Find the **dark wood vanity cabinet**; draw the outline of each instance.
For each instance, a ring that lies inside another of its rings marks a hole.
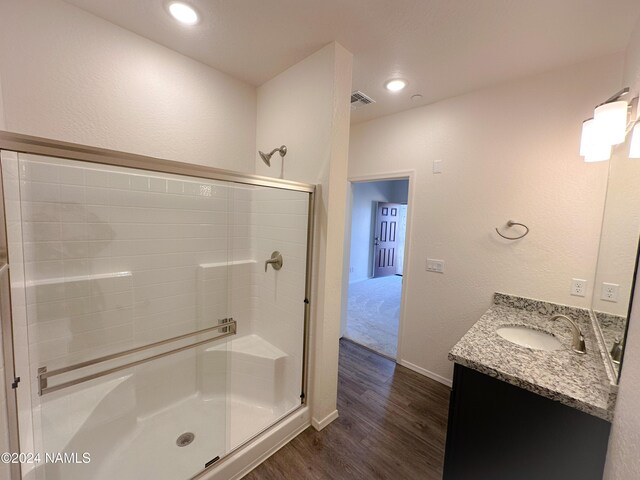
[[[453,386],[450,402],[443,480],[602,480],[611,423],[604,420],[455,363]]]

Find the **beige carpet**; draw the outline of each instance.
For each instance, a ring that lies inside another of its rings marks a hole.
[[[347,327],[345,337],[357,343],[365,346],[375,351],[392,358],[396,358],[402,281],[402,277],[393,275],[389,276],[369,279],[349,284]]]

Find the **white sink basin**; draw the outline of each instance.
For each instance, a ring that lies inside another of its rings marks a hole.
[[[505,326],[497,329],[496,332],[503,338],[518,345],[537,350],[550,351],[558,350],[562,348],[562,344],[552,335],[548,333],[523,326]]]

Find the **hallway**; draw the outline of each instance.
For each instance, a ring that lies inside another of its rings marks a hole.
[[[339,418],[320,432],[310,427],[244,478],[250,480],[313,479],[321,480],[358,479],[441,479],[443,462],[450,388],[407,369],[348,340],[341,340],[339,372],[338,403]]]
[[[349,284],[347,325],[345,337],[357,343],[393,359],[397,357],[397,349],[400,307],[403,276],[391,275],[383,277],[372,278]]]

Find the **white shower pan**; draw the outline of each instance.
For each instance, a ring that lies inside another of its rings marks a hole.
[[[194,391],[185,392],[170,403],[160,397],[152,401],[144,398],[145,371],[140,371],[101,381],[85,383],[83,388],[62,394],[42,403],[36,412],[43,432],[41,451],[83,454],[88,451],[92,460],[86,464],[43,464],[31,470],[24,478],[36,480],[138,480],[144,478],[159,480],[189,479],[204,469],[206,464],[234,449],[301,405],[286,398],[285,371],[291,358],[257,334],[232,339],[224,345],[206,348],[183,357],[180,362],[197,362],[199,372]],[[193,441],[186,446],[178,446],[176,440],[184,433],[194,434]],[[222,369],[226,369],[226,376],[215,375]],[[225,385],[215,385],[222,378]],[[163,407],[153,409],[156,404]]]

